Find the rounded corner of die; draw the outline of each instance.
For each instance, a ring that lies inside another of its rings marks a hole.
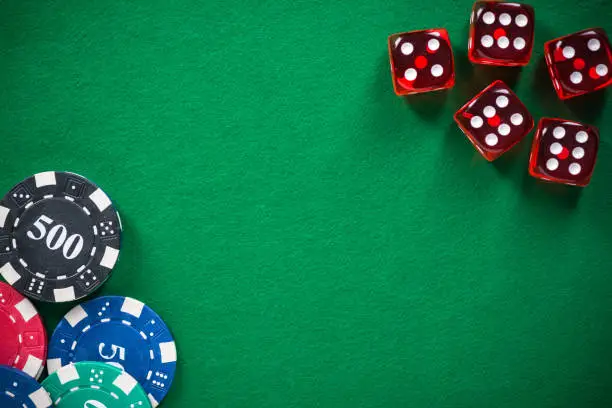
[[[394,87],[394,92],[397,97],[401,97],[406,96],[410,93],[403,91],[400,90],[396,87]]]
[[[612,86],[612,77],[610,77],[610,79],[594,88],[593,92],[601,91],[606,88],[610,86]]]
[[[533,54],[533,47],[531,47],[531,48],[527,54],[522,58],[521,59],[516,61],[516,63],[512,66],[519,67],[527,67],[532,60]]]
[[[482,155],[484,159],[488,161],[487,162],[491,163],[497,159],[502,155],[500,154],[484,154],[481,152]]]
[[[596,143],[599,144],[600,139],[600,135],[599,130],[596,126],[588,124],[586,125],[589,131],[594,135]]]
[[[543,45],[544,56],[546,61],[549,66],[552,62],[552,55],[557,45],[564,37],[559,37],[546,41]]]
[[[401,97],[405,96],[411,93],[407,90],[399,85],[395,79],[393,81],[393,89],[396,96]]]
[[[577,96],[579,96],[579,94],[569,94],[564,92],[562,88],[558,87],[560,88],[555,87],[556,92],[559,99],[563,101],[566,101],[571,99]]]
[[[579,33],[585,33],[594,32],[607,38],[607,34],[604,28],[600,26],[594,26],[596,27],[591,27],[580,31]]]
[[[530,161],[528,168],[528,172],[531,177],[538,179],[543,179],[543,176],[538,172],[537,171],[535,167],[535,164]]]
[[[450,43],[450,37],[448,32],[446,28],[440,27],[439,28],[435,28],[430,31],[437,33],[438,33],[440,37],[444,39],[448,42]]]
[[[476,11],[478,9],[486,5],[487,1],[480,0],[476,0],[473,2],[472,9],[472,10]]]
[[[473,64],[479,64],[480,62],[478,58],[475,55],[473,46],[468,46],[468,54],[467,52],[468,60]]]
[[[555,120],[555,118],[549,117],[541,117],[538,122],[537,127],[538,131],[546,126],[547,123],[551,121]],[[537,134],[536,135],[537,137]]]
[[[529,4],[525,3],[520,3],[521,6],[523,10],[524,10],[528,13],[531,14],[532,20],[535,19],[535,8]]]
[[[462,113],[463,109],[463,107],[459,109],[453,114],[453,119],[462,131],[465,133],[464,129],[462,127],[461,120],[460,122],[460,117]]]
[[[495,87],[501,87],[508,90],[512,92],[511,88],[502,80],[498,79],[496,79],[486,88],[481,92],[484,92]]]
[[[389,51],[391,51],[394,43],[400,35],[400,33],[395,33],[388,35],[387,40]]]
[[[590,184],[592,177],[593,172],[591,170],[591,172],[584,177],[584,178],[570,182],[566,182],[565,184],[581,188],[585,188],[586,187]]]
[[[454,72],[453,72],[450,77],[446,83],[441,89],[448,90],[452,89],[455,86],[456,82],[456,76]]]

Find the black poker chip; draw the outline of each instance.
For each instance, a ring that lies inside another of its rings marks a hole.
[[[0,273],[5,280],[20,292],[33,299],[49,302],[67,302],[83,298],[99,288],[109,277],[119,256],[122,228],[120,218],[109,197],[96,185],[82,176],[73,173],[48,171],[36,174],[24,180],[11,189],[0,202]]]

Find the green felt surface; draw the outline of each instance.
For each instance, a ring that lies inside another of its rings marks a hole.
[[[535,52],[531,64],[520,71],[472,67],[466,59],[467,25],[472,2],[463,0],[313,1],[94,1],[6,0],[0,3],[0,190],[5,191],[25,177],[44,170],[70,170],[96,180],[117,203],[125,226],[121,257],[112,278],[100,293],[132,296],[148,303],[164,317],[176,336],[180,358],[178,377],[164,407],[412,407],[519,408],[610,407],[612,403],[612,138],[612,102],[605,91],[566,104],[557,99],[541,59],[544,41],[596,25],[612,31],[610,1],[533,1],[537,16]],[[494,78],[507,79],[534,115],[578,119],[599,126],[602,137],[598,162],[591,185],[584,189],[539,184],[526,172],[531,136],[492,165],[481,158],[452,121],[454,111]],[[385,40],[390,33],[433,27],[447,27],[455,50],[458,83],[452,91],[402,99],[393,94]],[[50,330],[72,305],[39,305]]]

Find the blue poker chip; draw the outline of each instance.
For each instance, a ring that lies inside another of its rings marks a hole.
[[[122,368],[139,382],[147,393],[153,407],[157,406],[167,394],[173,381],[176,369],[177,354],[174,339],[169,329],[159,316],[152,309],[141,302],[132,298],[117,296],[106,296],[96,298],[76,306],[65,315],[55,330],[50,340],[47,367],[50,374],[73,362],[90,361],[104,362]]]
[[[0,365],[0,407],[5,408],[47,408],[52,406],[52,402],[49,395],[41,385],[32,377],[26,374],[20,370],[12,367]]]

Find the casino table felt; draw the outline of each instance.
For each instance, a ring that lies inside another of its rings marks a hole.
[[[612,146],[612,104],[609,91],[561,103],[556,97],[542,59],[544,41],[586,28],[602,27],[612,34],[612,3],[532,0],[536,15],[535,51],[530,65],[520,70],[473,67],[467,60],[467,28],[471,1],[256,1],[108,2],[6,0],[0,4],[0,126],[1,130],[0,189],[4,193],[21,180],[41,171],[62,170],[83,174],[113,198],[124,224],[121,253],[112,275],[98,295],[131,296],[153,307],[173,331],[179,358],[175,380],[163,406],[270,407],[608,407],[612,404],[612,273]],[[536,119],[550,115],[597,125],[601,135],[599,159],[590,185],[583,189],[540,183],[526,173],[532,134],[493,164],[482,159],[452,120],[453,112],[494,79],[506,80]],[[399,98],[393,94],[386,44],[388,34],[432,27],[447,28],[454,48],[458,82],[450,92]],[[49,305],[35,302],[50,333],[72,304]]]

